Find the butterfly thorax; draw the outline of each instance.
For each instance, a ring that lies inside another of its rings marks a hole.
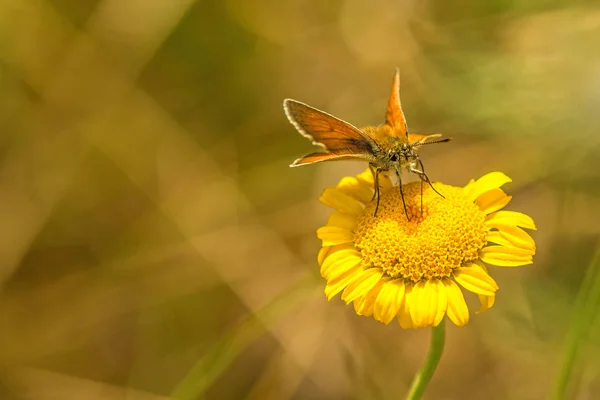
[[[370,126],[360,129],[370,137],[383,149],[387,147],[395,147],[399,143],[407,143],[408,140],[406,132],[401,131],[397,128],[392,127],[386,124],[383,124],[379,126]]]
[[[416,148],[409,143],[405,132],[396,132],[394,128],[386,124],[375,127],[366,127],[361,130],[364,132],[376,142],[379,148],[375,157],[375,161],[371,163],[378,169],[385,170],[415,166],[418,160],[418,156],[416,152]]]

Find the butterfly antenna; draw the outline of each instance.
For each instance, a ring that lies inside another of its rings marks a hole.
[[[423,215],[423,181],[421,178],[420,187],[420,206],[421,218]]]
[[[452,140],[452,138],[441,138],[443,139],[431,140],[433,141],[428,141],[421,143],[417,143],[412,146],[418,147],[431,144],[443,143],[448,142]]]

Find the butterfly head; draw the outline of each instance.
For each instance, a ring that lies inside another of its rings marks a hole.
[[[418,147],[408,143],[401,143],[387,151],[386,156],[385,164],[388,169],[391,167],[396,166],[402,167],[413,164],[418,163],[418,155],[416,151]]]

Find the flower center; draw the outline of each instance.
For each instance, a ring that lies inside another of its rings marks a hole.
[[[381,268],[387,276],[394,278],[401,277],[417,282],[423,279],[443,278],[451,276],[452,270],[478,258],[478,251],[486,245],[485,215],[474,203],[467,200],[462,194],[462,189],[435,182],[435,187],[445,198],[439,195],[427,185],[423,185],[422,208],[421,214],[421,200],[420,181],[403,185],[404,198],[411,221],[407,220],[398,187],[394,187],[381,192],[379,208],[374,217],[376,201],[369,202],[359,217],[354,231],[355,243],[367,265]]]

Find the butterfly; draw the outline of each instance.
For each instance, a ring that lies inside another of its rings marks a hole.
[[[379,174],[389,171],[394,171],[398,179],[399,188],[404,207],[405,214],[410,222],[402,189],[402,168],[416,174],[421,180],[421,193],[423,182],[428,183],[435,192],[443,197],[435,188],[425,172],[423,164],[416,152],[422,145],[447,142],[452,138],[441,138],[441,134],[424,135],[408,133],[406,120],[400,104],[400,78],[399,69],[396,69],[386,112],[385,123],[379,126],[370,126],[359,129],[348,123],[327,113],[292,99],[285,99],[283,105],[286,116],[294,127],[304,136],[311,140],[313,144],[321,146],[323,150],[297,159],[289,166],[294,167],[326,161],[349,160],[360,160],[368,162],[374,179],[374,193],[373,197],[376,201],[375,216],[377,212],[380,198]]]

